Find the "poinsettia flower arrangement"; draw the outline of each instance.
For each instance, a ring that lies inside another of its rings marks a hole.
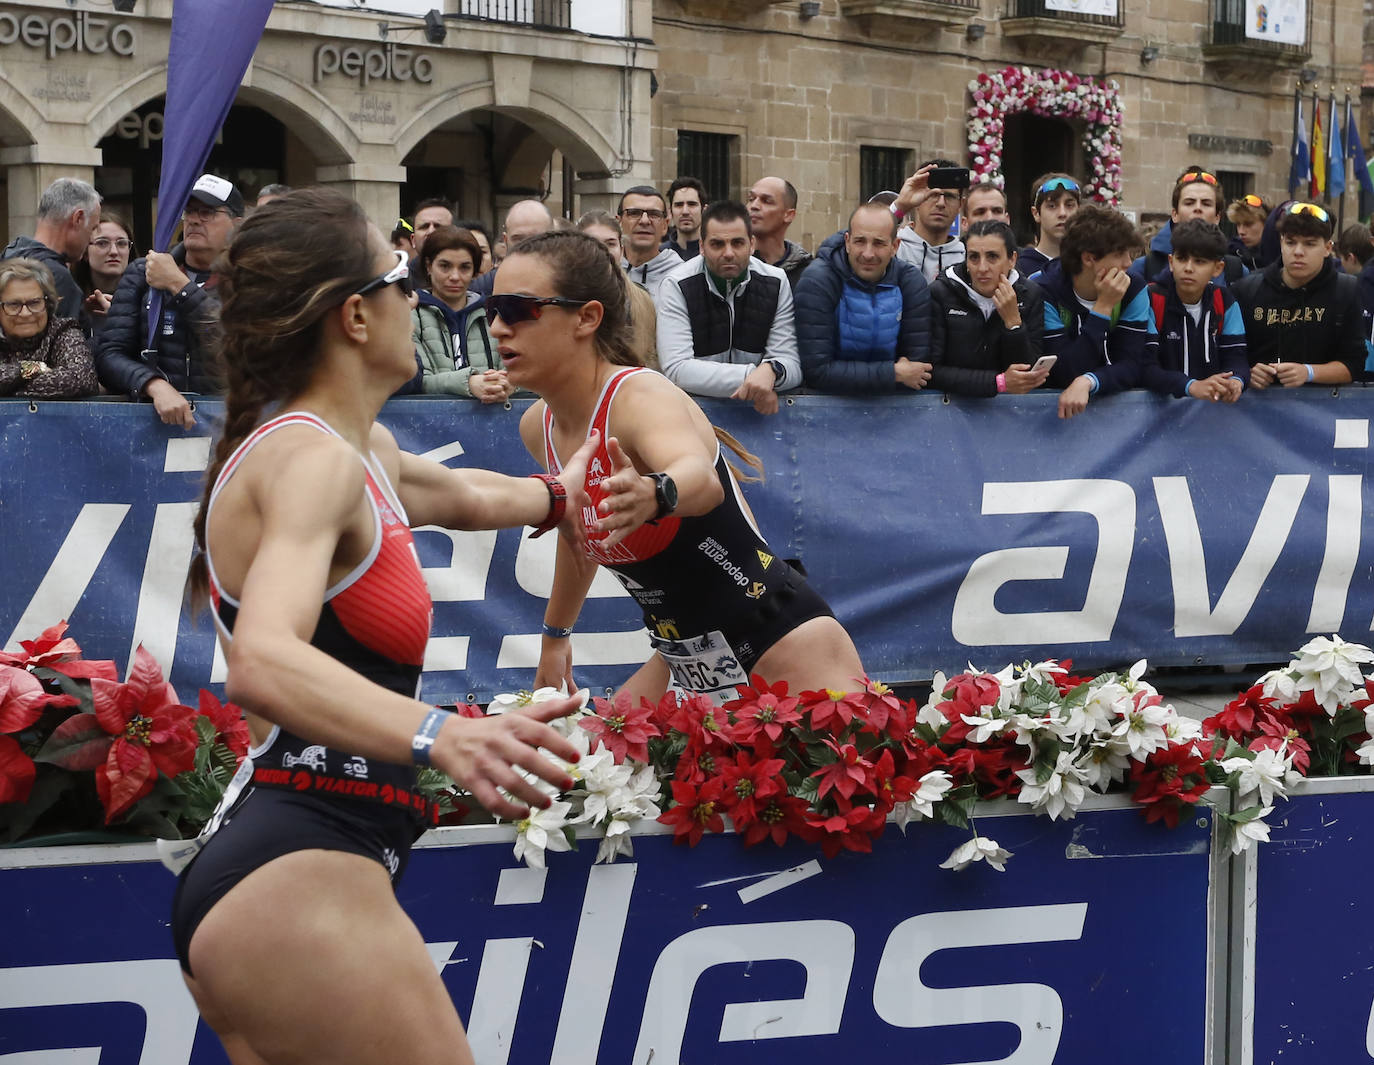
[[[132,833],[178,839],[195,833],[209,817],[249,744],[248,730],[239,708],[201,690],[198,708],[183,705],[154,658],[140,646],[123,682],[113,661],[85,659],[63,621],[13,652],[0,652],[0,843],[28,836],[112,827]]]

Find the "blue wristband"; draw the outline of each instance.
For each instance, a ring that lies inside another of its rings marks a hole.
[[[431,752],[440,729],[446,720],[452,716],[452,712],[434,706],[429,712],[412,739],[412,761],[416,766],[431,766]]]
[[[1093,373],[1089,372],[1084,374],[1090,381],[1090,394],[1094,394],[1100,389],[1100,383],[1098,377]]]
[[[574,631],[572,627],[565,628],[554,626],[546,622],[542,623],[542,632],[544,636],[556,639],[563,639],[570,638]]]
[[[1310,383],[1314,381],[1315,375],[1315,367],[1311,364],[1305,364],[1307,372],[1307,382]]]

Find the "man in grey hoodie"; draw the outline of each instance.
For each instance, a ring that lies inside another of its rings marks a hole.
[[[55,317],[77,319],[81,318],[83,294],[70,273],[69,264],[83,258],[99,224],[101,197],[89,183],[72,178],[60,178],[50,184],[40,198],[34,237],[20,236],[11,241],[0,254],[0,260],[22,257],[41,261],[53,272],[58,297]]]
[[[631,188],[622,195],[618,212],[625,258],[622,263],[630,279],[645,289],[657,305],[660,287],[669,273],[683,262],[682,257],[673,245],[663,246],[667,230],[667,205],[663,196],[652,186],[643,185]]]
[[[928,172],[935,168],[958,167],[959,163],[946,159],[935,159],[924,163],[903,185],[890,209],[898,219],[909,218],[912,224],[899,230],[897,257],[918,267],[928,283],[932,282],[950,267],[965,260],[965,248],[963,242],[951,235],[951,230],[961,211],[962,196],[959,190],[943,188],[930,189],[928,185]]]

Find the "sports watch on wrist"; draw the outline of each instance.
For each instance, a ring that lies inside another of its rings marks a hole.
[[[773,387],[776,391],[785,378],[785,367],[781,360],[774,359],[766,360],[767,364],[772,370],[775,376]]]
[[[655,496],[657,503],[657,510],[652,520],[658,520],[670,514],[675,510],[678,503],[678,492],[677,487],[672,477],[665,472],[646,474],[655,484]]]

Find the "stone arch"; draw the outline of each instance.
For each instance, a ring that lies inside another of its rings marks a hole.
[[[274,71],[255,68],[249,80],[239,91],[236,102],[260,108],[279,120],[311,150],[319,164],[327,165],[349,162],[356,159],[360,143],[344,119],[323,96],[298,82]],[[166,91],[166,64],[141,73],[119,87],[110,99],[87,115],[92,144],[99,142],[122,116]]]
[[[420,111],[399,131],[395,142],[397,158],[404,158],[431,132],[444,122],[466,112],[487,109],[518,119],[560,150],[578,171],[605,172],[613,169],[618,157],[617,151],[601,132],[565,101],[533,89],[529,93],[529,107],[497,106],[491,82],[462,87],[438,97]]]
[[[15,145],[37,143],[37,136],[34,131],[43,127],[47,121],[33,104],[10,80],[0,73],[0,141]]]

